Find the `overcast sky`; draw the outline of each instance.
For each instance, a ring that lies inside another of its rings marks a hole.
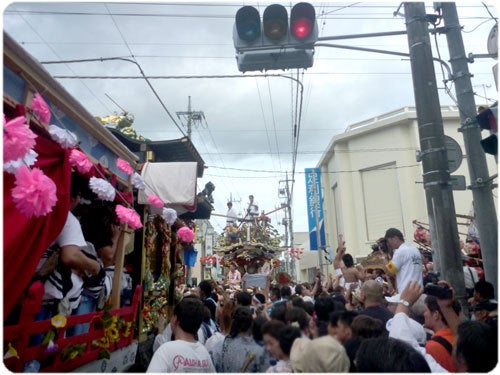
[[[57,79],[92,115],[105,116],[125,109],[135,116],[134,126],[138,133],[152,140],[179,139],[186,133],[185,120],[177,118],[176,112],[187,111],[190,96],[192,110],[204,112],[205,120],[193,126],[192,141],[208,167],[199,183],[199,191],[209,180],[215,184],[214,199],[215,213],[226,214],[226,201],[232,197],[236,209],[242,213],[247,206],[249,194],[253,194],[261,209],[269,212],[281,206],[278,191],[288,176],[291,188],[292,172],[293,127],[296,104],[296,84],[284,77],[246,77],[254,72],[243,74],[238,71],[232,37],[235,12],[242,6],[252,4],[262,12],[269,3],[209,2],[129,2],[92,3],[35,2],[31,3],[18,2],[4,5],[3,29],[41,62],[116,57],[134,58],[147,76],[164,77],[150,81],[176,123],[169,116],[143,79]],[[407,59],[395,56],[316,46],[314,66],[298,73],[304,88],[293,189],[293,231],[308,231],[306,207],[304,168],[315,167],[331,139],[351,124],[414,104],[410,64]],[[320,37],[405,30],[404,15],[392,16],[399,6],[397,2],[315,2]],[[466,53],[487,54],[486,41],[498,12],[491,2],[457,2]],[[141,73],[136,65],[122,61],[108,61],[43,65],[53,76],[117,76],[138,77]],[[495,60],[479,59],[469,66],[478,106],[497,96],[491,70]],[[407,36],[401,36],[340,40],[332,43],[373,48],[408,53]],[[438,40],[441,59],[449,61],[445,35],[439,35]],[[283,233],[283,210],[270,215],[273,225]],[[222,231],[225,220],[213,216],[212,224],[218,232]],[[440,99],[442,105],[451,105],[454,101],[441,90]],[[439,87],[443,86],[440,66],[435,65]],[[272,71],[268,74],[297,74],[296,71]],[[427,2],[427,13],[433,13],[432,2]],[[439,52],[433,44],[434,56]]]

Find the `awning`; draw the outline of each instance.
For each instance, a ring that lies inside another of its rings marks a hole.
[[[191,162],[153,163],[148,162],[144,164],[141,174],[146,186],[145,190],[139,190],[138,199],[138,204],[149,204],[147,195],[152,194],[157,196],[164,202],[167,207],[175,209],[178,215],[188,212],[192,212],[196,210],[196,193],[197,171],[197,162]]]

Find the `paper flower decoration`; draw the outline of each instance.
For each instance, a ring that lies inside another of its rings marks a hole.
[[[118,158],[117,161],[117,168],[121,171],[129,175],[130,175],[134,172],[132,168],[128,162],[121,158]]]
[[[45,124],[49,124],[51,119],[51,115],[50,110],[48,106],[40,94],[36,93],[35,94],[33,100],[32,100],[30,105],[32,109],[37,115],[40,121]]]
[[[29,167],[33,165],[37,160],[38,155],[35,151],[31,149],[25,156],[24,158],[20,158],[14,161],[11,161],[4,163],[4,171],[8,173],[15,174],[16,174],[19,169],[22,165],[25,165]]]
[[[7,358],[15,357],[19,359],[19,356],[16,349],[14,348],[10,342],[8,344],[8,349],[4,356],[4,359],[9,359]]]
[[[25,363],[23,372],[26,373],[38,373],[40,372],[41,364],[36,360],[32,360]]]
[[[69,158],[70,165],[76,168],[79,173],[84,175],[85,174],[89,172],[93,166],[93,164],[92,163],[84,153],[76,149],[72,149]]]
[[[162,216],[166,222],[170,225],[173,225],[175,222],[177,218],[177,213],[174,209],[168,208],[163,208]]]
[[[53,140],[58,143],[61,147],[66,148],[73,148],[78,144],[78,140],[75,134],[70,131],[66,129],[61,128],[55,125],[49,125],[49,132]]]
[[[7,122],[4,115],[3,149],[4,162],[15,161],[25,156],[35,145],[35,138],[37,137],[30,129],[26,122],[26,118],[22,116],[17,117]]]
[[[160,208],[164,206],[164,202],[157,196],[152,194],[149,194],[148,197],[148,201],[151,205],[155,207]]]
[[[99,199],[107,201],[114,201],[116,192],[113,186],[107,181],[101,178],[91,177],[89,181],[89,185],[93,193],[97,195]]]
[[[46,348],[45,347],[45,352],[48,353],[53,353],[59,351],[60,349],[54,342],[53,340],[50,340]]]
[[[44,175],[40,169],[35,168],[31,171],[24,165],[19,168],[16,177],[15,186],[12,190],[12,198],[18,210],[28,217],[34,216],[38,217],[43,216],[52,211],[52,209],[57,202],[56,189],[56,185],[51,179]]]
[[[66,316],[58,314],[58,315],[53,316],[51,319],[51,323],[53,327],[57,328],[61,328],[65,327],[67,323],[67,319]]]
[[[138,229],[142,227],[142,223],[141,223],[139,215],[132,209],[127,208],[121,205],[117,205],[115,209],[117,216],[121,223],[126,224],[128,224],[133,230]]]
[[[183,242],[189,243],[193,241],[194,237],[194,232],[188,227],[182,227],[178,229],[177,234],[178,238]]]
[[[132,183],[135,188],[140,190],[144,190],[146,186],[144,181],[142,177],[136,171],[132,177]]]

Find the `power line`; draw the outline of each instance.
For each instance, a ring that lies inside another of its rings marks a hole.
[[[280,175],[286,175],[286,171],[261,170],[240,168],[233,168],[229,167],[223,168],[224,167],[213,166],[207,165],[207,168],[222,169],[237,171],[245,172],[262,173],[270,173]],[[406,165],[400,165],[402,166],[394,165],[390,165],[379,168],[376,168],[376,170],[388,170],[410,168],[421,167],[421,164],[417,163],[418,164]],[[334,171],[321,172],[323,174],[327,174],[350,173],[359,173],[359,170],[338,170]],[[274,176],[238,176],[233,176],[230,178],[274,178]],[[305,171],[298,171],[297,174],[305,174]],[[210,174],[208,175],[216,177],[222,177]]]

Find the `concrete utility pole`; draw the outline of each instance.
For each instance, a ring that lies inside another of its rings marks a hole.
[[[437,86],[424,3],[415,3],[405,2],[404,6],[413,82],[418,124],[423,172],[423,181],[425,190],[431,235],[432,248],[438,264],[442,279],[449,281],[453,287],[459,300],[465,305],[465,286],[459,244],[459,240],[456,216],[445,145],[443,124]]]
[[[281,203],[282,207],[286,204],[285,217],[282,223],[285,227],[285,248],[289,250],[294,247],[293,222],[291,210],[292,200],[289,186],[289,182],[294,182],[288,179],[288,173],[286,173],[286,179],[279,181],[280,183],[285,182],[285,187],[279,189],[279,194],[280,198],[284,198],[286,201],[286,203]],[[297,281],[296,267],[296,263],[294,257],[290,255],[290,275],[293,280]]]
[[[481,138],[481,131],[476,120],[477,111],[468,66],[468,61],[466,56],[457,12],[455,3],[441,2],[441,6],[453,75],[461,122],[461,126],[459,130],[463,135],[471,184],[469,188],[472,190],[473,196],[474,215],[476,219],[479,235],[485,275],[486,280],[497,286],[498,272],[497,268],[498,262],[497,248],[498,244],[498,224],[492,190],[492,180],[489,176],[486,160],[486,156],[480,144]],[[498,295],[498,288],[495,286],[495,294]]]
[[[188,100],[188,110],[186,111],[182,111],[176,112],[177,117],[181,120],[181,116],[185,117],[187,124],[185,125],[187,128],[187,136],[190,140],[191,139],[192,127],[192,125],[197,123],[195,122],[197,122],[201,123],[204,118],[205,120],[204,113],[201,111],[192,111],[191,108],[191,98],[189,95]]]

